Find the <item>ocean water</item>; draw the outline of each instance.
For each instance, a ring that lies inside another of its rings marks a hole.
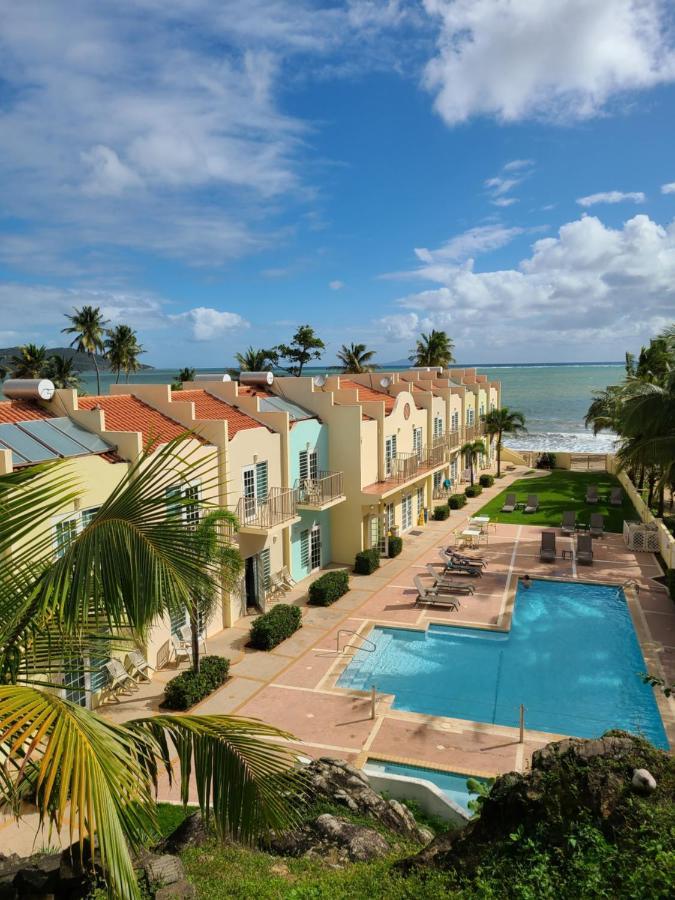
[[[624,372],[623,364],[615,363],[545,365],[479,366],[479,371],[488,375],[489,379],[502,381],[502,404],[525,414],[528,433],[518,437],[505,439],[505,444],[516,449],[600,453],[612,452],[614,437],[605,434],[595,437],[583,427],[583,419],[594,392],[622,379]],[[171,383],[175,378],[177,369],[154,369],[141,372],[130,378],[131,383]],[[88,373],[82,377],[83,387],[90,394],[96,392],[96,380],[93,374]],[[105,374],[101,375],[101,392],[107,393],[109,385],[115,381],[114,375]],[[219,372],[223,369],[197,369],[198,373]],[[319,367],[306,370],[312,373],[327,371]]]

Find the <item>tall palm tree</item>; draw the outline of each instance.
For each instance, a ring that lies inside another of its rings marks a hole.
[[[96,372],[97,388],[97,394],[100,394],[100,376],[98,363],[96,355],[105,352],[104,336],[106,322],[99,307],[85,305],[80,309],[74,308],[73,314],[65,316],[72,323],[61,331],[62,333],[75,335],[70,346],[75,347],[80,352],[85,352],[91,358]]]
[[[272,371],[278,363],[279,357],[278,353],[273,349],[254,349],[251,345],[247,350],[242,353],[236,353],[235,358],[239,366],[241,371],[251,371],[253,372]]]
[[[9,369],[11,378],[24,378],[29,379],[40,378],[44,376],[48,365],[48,357],[46,345],[36,345],[31,343],[19,347],[19,353],[12,356],[9,361]]]
[[[138,343],[137,333],[129,325],[120,324],[111,329],[107,329],[104,343],[106,351],[106,356],[112,369],[116,372],[116,383],[119,383],[120,374],[123,369],[126,375],[127,384],[130,372],[138,371],[140,364],[138,358],[145,351]]]
[[[79,858],[86,860],[85,844],[96,842],[111,894],[124,900],[138,900],[140,895],[130,856],[157,833],[154,786],[162,768],[180,779],[182,800],[188,801],[190,781],[196,782],[198,801],[205,815],[211,815],[220,836],[247,841],[268,829],[282,827],[294,816],[289,807],[297,798],[292,755],[284,742],[291,736],[256,721],[217,715],[161,715],[117,724],[62,697],[62,676],[74,659],[93,669],[112,654],[124,652],[132,638],[141,641],[155,618],[187,606],[196,584],[206,588],[215,572],[205,567],[195,532],[165,510],[167,473],[213,485],[213,473],[177,440],[136,463],[89,523],[63,547],[60,558],[53,558],[52,517],[72,507],[78,493],[68,469],[54,463],[0,477],[0,705],[0,799],[20,816],[25,798],[38,808],[41,818],[58,829],[69,827],[79,843]]]
[[[348,346],[343,344],[340,349],[336,354],[343,367],[342,371],[346,374],[359,374],[369,372],[378,367],[371,363],[372,359],[376,355],[376,351],[367,350],[366,345],[361,343],[352,343]]]
[[[54,384],[58,388],[73,388],[79,390],[81,383],[79,372],[75,369],[73,359],[59,354],[53,354],[49,359],[46,371],[46,375]]]
[[[483,418],[486,431],[490,438],[497,437],[496,445],[497,459],[497,476],[501,476],[501,462],[502,440],[504,434],[518,434],[526,431],[524,415],[520,412],[511,410],[505,406],[501,408],[489,411]]]
[[[470,483],[472,487],[474,484],[474,469],[475,463],[480,455],[485,455],[487,451],[484,442],[479,439],[472,442],[467,442],[463,444],[460,451],[468,461],[470,474]]]
[[[410,361],[416,366],[440,366],[445,368],[454,361],[453,352],[454,344],[445,331],[439,331],[434,329],[428,334],[422,333],[416,344],[415,349],[410,357]]]

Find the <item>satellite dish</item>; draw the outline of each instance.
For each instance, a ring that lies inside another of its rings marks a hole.
[[[327,381],[327,377],[324,375],[315,375],[312,380],[314,386],[318,388],[323,388]]]
[[[381,378],[379,383],[382,388],[387,389],[391,384],[391,378],[385,376]]]

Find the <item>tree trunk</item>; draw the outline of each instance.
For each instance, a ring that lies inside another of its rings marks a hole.
[[[95,368],[97,384],[97,395],[100,395],[100,378],[99,369],[95,353],[90,353]]]
[[[651,468],[648,477],[648,491],[647,506],[651,509],[654,497],[654,489],[655,485],[656,477],[652,469]]]
[[[639,471],[638,486],[637,484],[638,490],[642,491],[644,486],[645,472],[645,468],[642,464]]]
[[[470,484],[473,488],[474,482],[473,459],[473,454],[472,456],[471,454],[469,462],[470,474]]]
[[[501,433],[498,437],[496,449],[497,451],[497,477],[500,477],[501,473],[501,462],[502,440]]]
[[[199,673],[200,667],[199,625],[197,603],[193,600],[190,605],[189,612],[190,626],[191,632],[192,650],[193,670]]]
[[[116,378],[115,383],[118,384],[119,382],[120,373],[120,369],[118,368],[117,367],[116,374]]]

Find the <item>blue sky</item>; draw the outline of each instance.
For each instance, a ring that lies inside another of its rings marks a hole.
[[[326,343],[329,364],[341,343],[359,340],[376,349],[380,363],[406,357],[419,331],[442,327],[454,338],[458,362],[617,360],[675,317],[675,37],[672,7],[664,0],[364,0],[325,3],[311,0],[120,0],[115,4],[0,1],[3,26],[0,41],[0,347],[29,341],[58,344],[65,312],[86,302],[100,305],[111,322],[126,321],[138,329],[150,363],[160,366],[229,364],[236,350],[288,340],[296,324],[311,322]]]

